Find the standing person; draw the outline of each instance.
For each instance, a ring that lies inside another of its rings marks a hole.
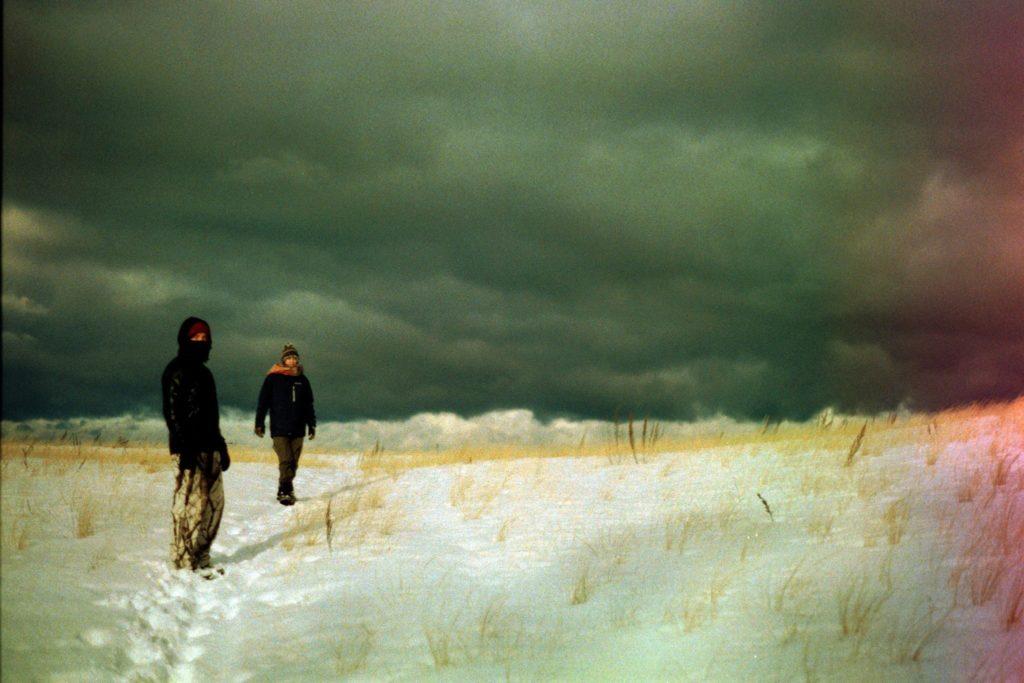
[[[316,420],[313,403],[313,394],[309,380],[304,374],[298,352],[292,344],[286,344],[283,349],[280,364],[274,364],[268,372],[259,394],[254,433],[261,438],[265,435],[265,417],[269,409],[273,446],[279,461],[279,481],[277,500],[284,505],[293,505],[295,501],[293,483],[307,428],[310,441],[315,438]]]
[[[212,337],[209,324],[199,318],[189,317],[181,325],[177,336],[178,354],[168,364],[162,376],[163,413],[169,432],[169,447],[171,454],[177,456],[178,470],[176,474],[172,507],[171,560],[176,569],[204,570],[210,568],[210,548],[219,528],[224,504],[223,486],[221,472],[229,470],[230,460],[225,441],[219,429],[219,410],[213,374],[205,365],[211,349]]]

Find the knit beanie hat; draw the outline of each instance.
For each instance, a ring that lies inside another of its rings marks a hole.
[[[210,335],[210,329],[207,323],[201,320],[197,320],[188,328],[188,338],[190,339],[197,334],[201,333],[205,333],[209,339]]]
[[[294,345],[290,344],[286,344],[283,348],[281,356],[283,362],[287,357],[292,356],[298,358],[299,354]]]

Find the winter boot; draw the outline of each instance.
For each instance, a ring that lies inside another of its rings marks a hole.
[[[212,580],[224,575],[225,571],[222,567],[211,567],[199,568],[195,571],[201,578],[208,580]]]
[[[288,506],[293,505],[296,501],[293,491],[290,489],[279,489],[277,496],[277,500],[283,505]]]

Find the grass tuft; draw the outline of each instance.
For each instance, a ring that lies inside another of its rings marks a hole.
[[[1016,573],[1009,583],[1000,611],[1000,624],[1007,632],[1024,627],[1024,568],[1024,557],[1021,557],[1019,562],[1016,566]]]
[[[893,618],[892,625],[886,635],[884,644],[892,663],[901,665],[920,662],[926,647],[933,642],[948,622],[953,610],[953,605],[944,610],[937,609],[929,600],[926,608],[919,607],[905,616],[898,615]]]
[[[579,566],[575,574],[570,591],[570,605],[578,605],[586,603],[590,598],[594,589],[594,584],[591,575],[591,568],[589,562],[583,561]]]
[[[507,540],[508,532],[515,518],[511,517],[503,521],[498,530],[495,537],[495,541],[499,543],[503,543]]]
[[[894,545],[899,544],[905,531],[910,512],[910,507],[906,497],[902,497],[890,503],[886,508],[883,514],[883,518],[887,531],[887,538],[890,545]]]
[[[345,677],[350,676],[364,669],[375,642],[375,632],[364,623],[357,626],[343,628],[337,644],[333,651],[334,669],[339,676]]]
[[[697,532],[710,529],[710,521],[702,511],[694,511],[684,512],[680,511],[668,515],[663,521],[664,533],[664,550],[682,552],[688,540],[694,537]]]
[[[879,590],[873,589],[869,584],[868,576],[862,576],[856,579],[848,580],[837,595],[838,616],[841,635],[844,638],[853,638],[855,643],[855,652],[859,650],[860,645],[878,618],[884,605],[892,596],[894,591],[891,584],[884,586]]]
[[[844,466],[847,467],[852,466],[855,456],[861,447],[864,437],[866,433],[867,423],[865,423],[851,445],[847,455],[846,461],[844,462]]]
[[[88,488],[82,486],[75,486],[72,491],[70,506],[72,514],[74,537],[79,539],[91,536],[96,532],[96,522],[99,509],[99,502]]]
[[[30,516],[26,515],[10,515],[10,520],[7,524],[3,537],[3,546],[19,551],[23,551],[29,547],[29,538]]]
[[[435,625],[431,626],[424,625],[422,629],[435,669],[441,669],[453,665],[453,646],[454,642],[453,633],[454,624],[450,624],[447,628]]]

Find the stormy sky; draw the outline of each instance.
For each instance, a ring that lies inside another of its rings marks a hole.
[[[682,2],[64,3],[6,1],[3,8],[3,418],[100,416],[159,411],[159,374],[174,352],[176,327],[189,314],[207,318],[213,329],[212,368],[223,406],[251,411],[264,373],[288,341],[301,351],[322,419],[397,418],[440,409],[469,416],[493,409],[527,408],[539,415],[608,419],[617,411],[686,420],[719,412],[739,418],[803,418],[830,404],[842,410],[931,409],[964,402],[1015,397],[1024,389],[1024,26],[1024,10],[1014,2]]]

